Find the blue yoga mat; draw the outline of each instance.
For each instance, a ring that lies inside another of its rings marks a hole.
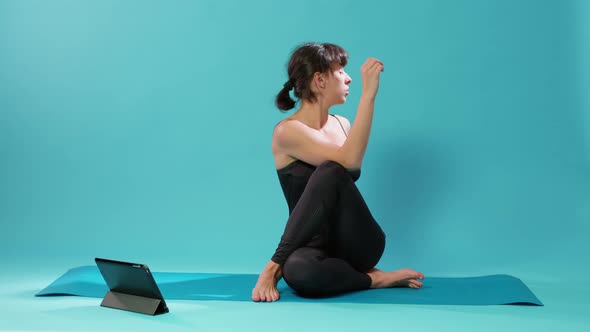
[[[543,306],[541,302],[520,279],[507,275],[489,275],[480,277],[458,278],[447,278],[431,277],[424,279],[422,289],[399,288],[377,289],[348,293],[331,297],[316,299],[303,298],[295,294],[282,280],[278,286],[281,296],[280,301],[297,302],[362,303],[389,304],[429,304],[452,305],[497,305],[510,304]],[[153,275],[165,299],[170,300],[198,300],[251,301],[251,290],[257,281],[258,275],[254,274],[175,273],[167,272],[154,272]],[[60,296],[69,295],[102,298],[108,290],[105,282],[96,266],[83,266],[71,269],[37,294],[35,296]]]

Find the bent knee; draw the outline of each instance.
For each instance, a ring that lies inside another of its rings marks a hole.
[[[283,265],[282,268],[283,277],[287,283],[298,284],[310,278],[308,271],[313,270],[315,263],[312,258],[313,252],[307,248],[298,248],[294,253],[289,256]]]
[[[289,287],[296,291],[299,295],[311,297],[315,296],[319,296],[324,293],[326,289],[329,289],[330,283],[327,282],[322,274],[317,271],[309,269],[302,269],[294,271],[292,269],[290,274],[284,272],[283,276],[285,281]]]
[[[283,277],[288,286],[301,294],[315,294],[319,292],[327,286],[321,272],[321,268],[318,263],[319,256],[322,256],[316,250],[308,248],[301,248],[288,258],[282,267]]]
[[[348,173],[345,167],[339,163],[334,161],[328,160],[327,160],[318,165],[316,169],[317,172],[320,172],[325,175],[327,174],[340,175],[347,175]]]
[[[337,169],[342,168],[340,169],[345,169],[344,166],[339,163],[335,161],[330,160],[326,160],[318,165],[318,169],[322,168],[331,169]]]

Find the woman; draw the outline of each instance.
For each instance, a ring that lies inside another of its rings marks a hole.
[[[276,103],[279,109],[284,111],[294,108],[295,102],[290,96],[290,90],[301,102],[299,110],[276,126],[272,138],[272,150],[279,179],[288,204],[290,213],[284,233],[275,253],[260,275],[252,293],[252,300],[269,302],[279,300],[277,283],[283,276],[287,284],[302,296],[312,297],[327,296],[345,292],[373,288],[402,287],[421,288],[422,273],[409,269],[387,272],[374,268],[383,253],[385,242],[385,235],[371,214],[355,184],[360,175],[360,169],[369,138],[380,74],[383,70],[383,63],[371,57],[361,66],[362,92],[353,128],[346,118],[328,113],[331,106],[344,103],[352,80],[344,70],[348,57],[345,50],[334,44],[307,43],[297,48],[291,56],[288,66],[289,79],[277,96]]]

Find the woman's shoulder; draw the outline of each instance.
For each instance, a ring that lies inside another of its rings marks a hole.
[[[297,121],[292,118],[286,118],[278,123],[274,128],[272,136],[273,150],[297,138],[301,131],[301,122]]]
[[[282,120],[275,125],[273,132],[273,136],[283,136],[287,134],[294,129],[296,130],[301,124],[293,118],[289,117]]]
[[[301,135],[301,127],[302,123],[291,118],[286,118],[278,123],[274,128],[272,136],[272,146],[271,144],[272,151],[275,161],[275,169],[280,170],[291,164],[297,160],[284,151],[285,149],[296,144]]]

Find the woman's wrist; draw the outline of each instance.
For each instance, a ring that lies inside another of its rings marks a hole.
[[[371,107],[374,103],[376,98],[376,94],[366,93],[362,93],[360,97],[360,104],[367,103],[371,104]]]

